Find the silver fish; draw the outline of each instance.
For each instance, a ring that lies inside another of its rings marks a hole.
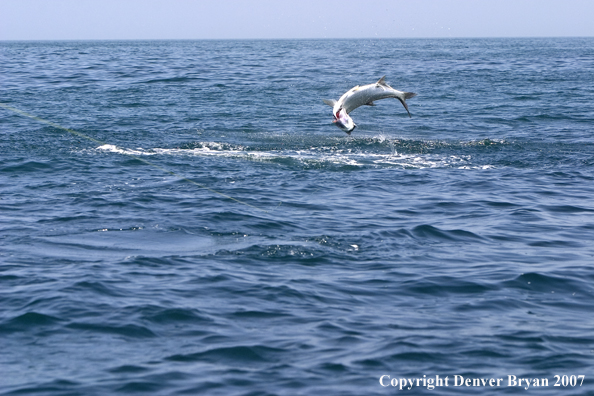
[[[394,89],[385,82],[385,76],[375,83],[362,86],[356,86],[351,89],[341,96],[340,100],[324,100],[324,103],[333,107],[334,122],[337,126],[348,134],[355,129],[356,125],[348,114],[362,105],[375,106],[374,101],[389,98],[396,98],[401,102],[408,113],[410,118],[411,115],[405,100],[418,95],[415,93],[398,91]]]

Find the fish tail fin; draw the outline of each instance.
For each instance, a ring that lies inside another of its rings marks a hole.
[[[412,117],[408,108],[407,104],[405,100],[408,99],[409,99],[414,97],[418,95],[416,93],[408,92],[403,92],[402,98],[401,96],[397,97],[397,98],[403,105],[407,112],[410,118],[411,117]]]
[[[417,96],[417,93],[408,92],[404,92],[404,99],[409,99],[414,97]]]

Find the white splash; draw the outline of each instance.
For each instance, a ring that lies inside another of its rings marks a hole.
[[[258,150],[243,146],[216,142],[198,142],[194,148],[179,148],[167,149],[163,148],[141,149],[126,149],[107,144],[98,147],[97,150],[122,154],[139,156],[170,155],[179,155],[232,158],[266,162],[290,159],[307,165],[328,164],[343,166],[366,167],[394,167],[408,169],[452,168],[465,169],[493,169],[493,165],[473,165],[471,156],[465,155],[415,154],[399,154],[390,144],[390,152],[379,153],[366,151],[361,149],[341,148],[334,146],[326,146],[310,147],[306,149],[278,149]],[[378,143],[384,141],[386,137],[380,136]]]

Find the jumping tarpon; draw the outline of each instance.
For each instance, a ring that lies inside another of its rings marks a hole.
[[[375,83],[362,86],[355,86],[340,97],[339,101],[333,100],[324,100],[324,103],[333,107],[334,123],[341,129],[350,135],[351,131],[355,129],[356,125],[348,114],[362,105],[375,106],[374,101],[389,98],[396,98],[401,102],[408,113],[409,117],[411,117],[408,107],[405,100],[416,96],[416,93],[398,91],[389,86],[385,81],[385,76]]]

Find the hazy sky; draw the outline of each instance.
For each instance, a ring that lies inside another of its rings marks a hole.
[[[382,37],[482,37],[594,36],[594,0],[589,0],[0,0],[0,40],[109,39],[201,39],[254,38],[357,38]]]

